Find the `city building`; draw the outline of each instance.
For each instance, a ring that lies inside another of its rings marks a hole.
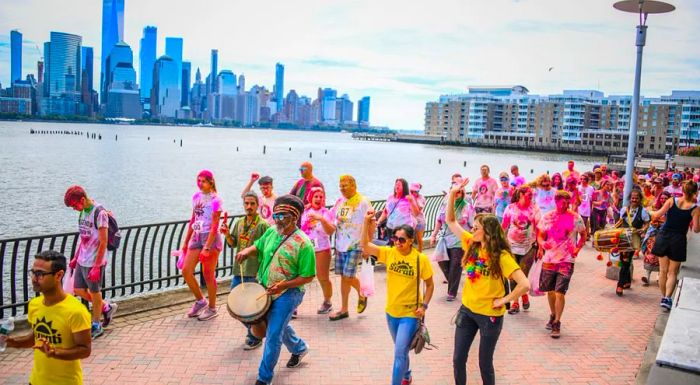
[[[358,125],[363,126],[369,126],[370,102],[370,96],[365,96],[358,101],[357,117],[357,121]]]
[[[275,112],[282,112],[284,99],[283,100],[284,92],[284,65],[280,63],[276,63],[275,70],[275,83],[273,89],[274,96],[274,100],[276,103],[276,108]]]
[[[336,116],[339,124],[341,125],[347,123],[353,122],[353,114],[354,104],[349,98],[347,94],[343,94],[341,97],[336,100]]]
[[[42,95],[38,111],[42,115],[88,115],[87,106],[80,101],[81,83],[81,50],[82,37],[77,35],[55,31],[50,33],[50,41],[44,43],[44,54],[45,64],[43,90],[40,91]]]
[[[106,80],[105,65],[107,57],[110,55],[112,49],[116,44],[124,39],[124,0],[102,0],[102,6],[101,47],[101,64],[100,91],[105,90],[104,83]],[[107,94],[99,95],[104,98]]]
[[[209,92],[216,92],[218,86],[216,82],[216,78],[218,75],[218,49],[211,49],[210,69],[210,73],[207,78],[210,85]]]
[[[632,105],[632,96],[605,96],[602,92],[594,90],[565,90],[562,94],[545,96],[530,95],[526,87],[470,87],[467,94],[443,95],[435,102],[427,102],[425,112],[425,135],[437,136],[450,143],[505,147],[606,154],[626,152]],[[673,152],[680,145],[700,143],[700,91],[673,91],[671,96],[659,98],[643,98],[639,108],[637,148],[638,153],[658,156]],[[697,110],[694,121],[691,111]],[[688,112],[685,121],[683,117],[684,110]]]
[[[175,62],[177,69],[177,79],[178,89],[180,89],[182,81],[182,73],[183,51],[183,39],[178,37],[166,37],[165,42],[165,55],[171,58]]]
[[[325,88],[320,91],[321,111],[320,123],[331,125],[335,125],[337,120],[336,113],[336,107],[337,91],[333,89],[329,88]]]
[[[112,49],[111,53],[106,61],[107,79],[105,83],[107,96],[102,100],[106,100],[106,104],[104,113],[104,117],[117,118],[141,119],[142,115],[141,100],[136,78],[136,72],[133,66],[133,53],[130,47],[124,42],[119,42]]]
[[[81,49],[81,64],[80,68],[81,78],[81,102],[85,104],[87,109],[87,116],[94,116],[97,111],[98,99],[98,93],[93,89],[94,75],[94,52],[92,47],[83,46]]]
[[[190,104],[189,95],[191,83],[191,62],[182,62],[181,81],[181,107],[189,107]]]
[[[151,26],[146,26],[143,30],[143,36],[140,41],[139,62],[139,70],[140,74],[139,78],[140,88],[140,95],[143,105],[146,110],[150,110],[150,97],[153,80],[153,68],[156,60],[157,44],[157,27]]]
[[[14,82],[22,80],[22,41],[23,43],[22,34],[16,30],[12,30],[10,34],[11,54],[10,52],[11,60],[11,69],[10,86],[12,86]]]
[[[190,107],[193,119],[203,119],[203,109],[206,105],[206,99],[207,93],[206,84],[202,82],[201,73],[198,67],[195,76],[195,81],[191,89],[190,94]]]
[[[179,91],[178,72],[178,68],[176,62],[167,55],[162,55],[156,62],[154,66],[153,83],[151,94],[151,116],[167,120],[177,117],[177,112],[180,107],[180,100],[181,96]]]

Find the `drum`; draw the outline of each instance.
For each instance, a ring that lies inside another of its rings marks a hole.
[[[272,302],[270,297],[264,287],[258,283],[254,282],[243,282],[231,290],[227,300],[227,310],[232,317],[247,325],[254,325],[263,322]]]
[[[610,228],[612,229],[607,229],[596,231],[593,237],[593,246],[597,251],[604,252],[609,252],[616,248],[618,252],[629,251],[639,250],[641,247],[641,236],[638,231],[630,228]]]

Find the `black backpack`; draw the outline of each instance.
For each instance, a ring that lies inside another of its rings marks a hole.
[[[116,220],[112,214],[108,211],[108,233],[107,250],[112,251],[116,250],[120,245],[121,239],[121,235],[118,224]],[[94,219],[94,224],[97,229],[97,219],[102,210],[106,209],[102,206],[97,206],[95,210]]]

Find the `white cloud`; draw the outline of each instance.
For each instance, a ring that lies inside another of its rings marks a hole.
[[[318,87],[332,87],[356,100],[365,95],[372,96],[371,123],[405,129],[422,129],[425,102],[435,99],[439,94],[463,91],[471,84],[523,84],[536,94],[560,93],[562,89],[599,88],[607,93],[629,94],[632,88],[636,15],[615,11],[610,0],[477,1],[449,0],[427,2],[387,0],[264,2],[213,0],[195,2],[184,0],[125,1],[125,38],[137,56],[143,26],[158,26],[158,53],[163,53],[165,36],[184,37],[184,57],[193,62],[193,70],[200,67],[204,76],[209,72],[209,53],[211,48],[219,48],[219,68],[246,74],[247,85],[264,84],[270,89],[274,80],[274,64],[279,61],[286,65],[285,87],[313,97]],[[700,89],[700,62],[697,55],[700,44],[695,23],[700,15],[700,4],[692,0],[673,1],[678,9],[672,14],[650,16],[648,38],[644,61],[643,94],[653,96],[669,93],[673,89]],[[66,0],[50,3],[39,0],[26,0],[0,3],[0,14],[7,15],[0,20],[0,32],[20,27],[25,38],[43,43],[52,29],[83,35],[84,44],[95,47],[95,61],[99,64],[101,2],[93,0]],[[9,50],[0,45],[0,80],[9,79]],[[34,67],[32,53],[25,51],[25,67]]]

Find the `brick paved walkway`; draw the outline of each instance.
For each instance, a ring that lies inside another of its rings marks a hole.
[[[642,287],[639,281],[641,261],[637,259],[634,286],[621,299],[614,294],[614,282],[604,278],[605,264],[595,259],[596,252],[585,248],[576,266],[562,323],[562,338],[554,341],[544,328],[548,315],[545,297],[533,298],[531,310],[512,316],[507,315],[495,358],[498,384],[633,384],[658,311],[658,286]],[[188,319],[184,316],[187,305],[116,319],[108,332],[94,343],[92,356],[82,362],[87,384],[254,384],[262,349],[249,352],[242,351],[244,328],[221,308],[221,316],[207,323]],[[292,323],[299,334],[312,349],[300,368],[290,369],[283,367],[290,355],[283,349],[274,384],[389,384],[392,362],[393,347],[386,325],[383,307],[385,300],[385,273],[377,273],[378,295],[370,299],[368,310],[359,316],[351,312],[351,318],[333,323],[314,313],[320,302],[320,288],[312,283],[299,310],[300,317]],[[446,290],[441,273],[436,273],[436,293],[426,317],[433,341],[440,349],[422,353],[418,358],[411,354],[414,384],[452,385],[453,326],[449,323],[460,303],[445,303]],[[26,384],[32,361],[30,350],[9,350],[0,356],[0,384]],[[469,384],[480,384],[476,349],[473,345],[468,365]]]

